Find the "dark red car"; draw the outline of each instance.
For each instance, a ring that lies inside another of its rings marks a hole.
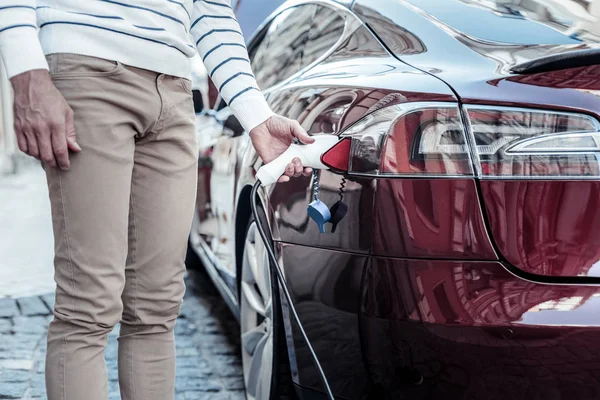
[[[273,242],[293,295],[299,316],[337,399],[600,400],[600,0],[300,0],[284,3],[250,41],[252,65],[274,111],[300,121],[310,133],[337,135],[342,139],[323,159],[333,169],[320,171],[320,199],[330,207],[342,198],[349,211],[333,232],[322,234],[306,212],[314,194],[312,178],[300,178],[265,189],[260,196]],[[301,399],[324,399],[323,387],[306,346],[280,292],[250,213],[250,192],[260,160],[224,103],[217,107],[222,130],[212,152],[211,180],[200,187],[197,216],[190,243],[240,322],[247,398],[260,400],[278,398],[284,393],[301,395]]]

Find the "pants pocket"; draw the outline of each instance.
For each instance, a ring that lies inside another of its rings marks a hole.
[[[67,53],[52,54],[47,56],[47,60],[50,68],[50,74],[53,79],[85,78],[90,77],[107,77],[115,75],[122,71],[123,65],[119,62],[89,56]]]

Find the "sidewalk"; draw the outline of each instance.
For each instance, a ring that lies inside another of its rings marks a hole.
[[[28,296],[47,293],[53,291],[54,287],[53,272],[53,249],[52,228],[50,216],[50,207],[45,180],[45,174],[40,165],[31,161],[23,162],[19,172],[15,175],[0,176],[0,298],[8,296]]]

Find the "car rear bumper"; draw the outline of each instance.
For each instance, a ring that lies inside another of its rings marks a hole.
[[[292,285],[301,319],[336,394],[349,399],[379,398],[408,399],[504,399],[508,398],[557,399],[598,399],[600,395],[600,286],[548,285],[526,281],[508,272],[499,262],[416,260],[364,256],[284,244],[282,251],[286,272]],[[293,351],[297,384],[320,389],[318,378],[298,335],[293,334]]]

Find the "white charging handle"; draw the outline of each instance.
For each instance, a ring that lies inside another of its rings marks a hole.
[[[269,163],[264,165],[257,171],[256,177],[261,183],[263,187],[277,182],[280,177],[284,174],[287,166],[295,158],[299,158],[304,167],[310,167],[314,169],[328,169],[321,161],[321,156],[335,145],[340,140],[337,136],[329,134],[313,135],[315,142],[307,145],[293,144],[283,153],[274,160]]]

